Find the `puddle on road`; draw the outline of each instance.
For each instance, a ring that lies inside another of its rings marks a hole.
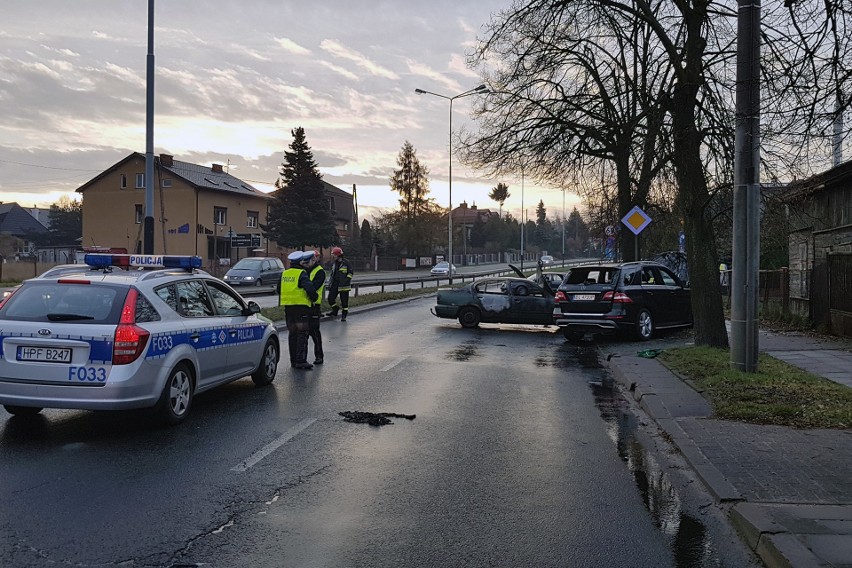
[[[631,473],[655,525],[667,538],[673,553],[675,564],[678,568],[706,568],[719,567],[723,564],[714,548],[706,527],[700,520],[685,511],[677,490],[651,453],[643,447],[637,438],[638,420],[630,410],[628,402],[616,388],[600,361],[600,353],[596,348],[576,347],[572,356],[575,366],[578,362],[583,368],[592,371],[589,383],[597,407],[606,424],[609,437],[616,445],[618,454]]]
[[[463,342],[460,346],[459,346],[451,351],[449,355],[453,360],[462,362],[470,360],[471,358],[480,356],[478,342],[479,341],[474,340]]]

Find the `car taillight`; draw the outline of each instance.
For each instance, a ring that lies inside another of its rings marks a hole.
[[[608,291],[601,298],[602,301],[610,301],[614,303],[633,303],[632,299],[622,292]]]
[[[10,292],[4,297],[0,297],[0,307],[2,307],[4,303],[10,299],[20,288],[20,287],[14,289]]]
[[[569,301],[568,300],[567,295],[562,291],[557,291],[555,295],[554,299],[556,303]]]
[[[134,362],[144,350],[150,335],[148,332],[135,324],[135,310],[138,294],[136,290],[131,288],[126,297],[122,310],[119,323],[115,331],[113,349],[113,357],[112,364],[117,365],[128,364]]]

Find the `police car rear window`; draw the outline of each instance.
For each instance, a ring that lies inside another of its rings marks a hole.
[[[126,288],[103,285],[31,281],[27,283],[2,306],[2,317],[6,319],[30,321],[59,322],[69,322],[85,324],[118,323],[123,302],[127,292]]]

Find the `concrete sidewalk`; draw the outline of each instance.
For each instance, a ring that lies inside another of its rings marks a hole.
[[[788,427],[755,425],[714,419],[708,402],[687,383],[658,361],[623,353],[606,357],[613,376],[670,437],[716,499],[731,504],[730,517],[747,544],[757,553],[768,567],[852,567],[852,430],[800,430]],[[761,331],[759,341],[761,351],[811,372],[852,388],[852,342],[833,340],[795,333],[777,333]]]

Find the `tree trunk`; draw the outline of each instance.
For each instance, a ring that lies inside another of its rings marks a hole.
[[[727,349],[728,341],[719,282],[718,262],[714,230],[706,211],[706,205],[709,201],[709,193],[700,154],[700,139],[693,112],[696,103],[697,85],[679,84],[675,88],[671,111],[674,135],[673,139],[675,172],[679,187],[678,203],[685,222],[686,247],[691,288],[691,301],[694,320],[695,344]]]

